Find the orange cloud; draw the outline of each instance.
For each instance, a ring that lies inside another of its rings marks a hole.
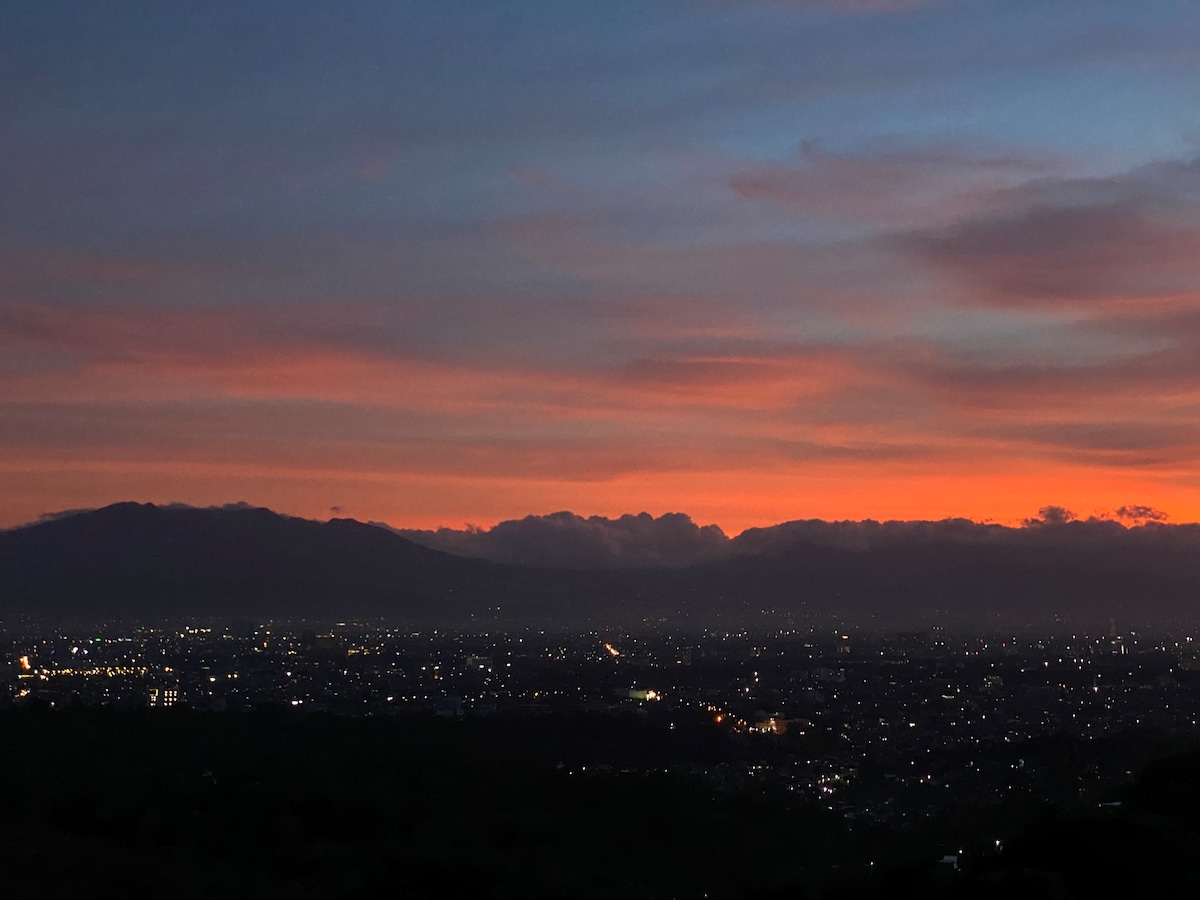
[[[867,493],[880,501],[902,485],[963,460],[982,468],[1012,458],[1063,469],[1119,470],[1185,482],[1198,441],[1177,392],[1190,383],[1190,371],[1139,363],[1008,368],[958,361],[916,344],[896,342],[839,347],[774,345],[735,339],[740,353],[721,355],[662,354],[614,366],[559,367],[403,358],[346,346],[248,316],[111,312],[73,318],[43,311],[40,316],[8,316],[5,333],[79,354],[67,370],[9,376],[0,441],[14,459],[154,467],[156,459],[195,467],[271,465],[284,472],[327,472],[336,479],[428,478],[555,483],[568,495],[594,498],[601,488],[581,492],[570,486],[625,484],[630,478],[702,477],[710,490],[714,472],[735,484],[763,473],[788,482],[797,469],[824,474],[849,502],[846,481],[876,485]],[[1128,379],[1132,398],[1124,404],[1080,402],[1100,379]],[[987,508],[945,509],[946,514],[980,515]],[[667,508],[690,506],[682,495]],[[911,514],[927,514],[924,498]]]
[[[1133,495],[1152,506],[1168,510],[1173,521],[1200,520],[1200,484],[1134,472],[1123,474],[1084,466],[1001,460],[985,464],[966,456],[929,463],[913,462],[863,468],[838,462],[780,470],[732,467],[708,471],[644,471],[597,481],[565,482],[548,473],[518,477],[433,475],[393,469],[370,472],[339,469],[336,458],[323,468],[297,467],[276,464],[172,462],[160,459],[126,460],[3,459],[0,476],[6,487],[5,525],[28,521],[51,509],[101,505],[118,499],[215,504],[239,498],[295,514],[324,518],[330,505],[341,505],[347,515],[409,527],[460,526],[467,521],[485,525],[527,514],[566,508],[585,514],[617,516],[635,507],[657,514],[685,509],[699,522],[716,522],[732,535],[746,528],[799,518],[854,519],[933,519],[962,516],[1016,524],[1050,499],[1085,516],[1120,507]]]

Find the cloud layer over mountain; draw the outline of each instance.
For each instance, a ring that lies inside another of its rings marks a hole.
[[[787,556],[822,550],[857,552],[902,548],[990,546],[1032,547],[1103,546],[1118,541],[1124,546],[1185,546],[1194,541],[1200,552],[1200,525],[1166,525],[1167,514],[1152,507],[1129,503],[1110,513],[1081,519],[1062,506],[1046,505],[1019,528],[955,519],[935,521],[849,521],[801,520],[748,530],[731,539],[716,525],[699,526],[685,513],[669,513],[656,518],[645,512],[612,519],[596,516],[585,518],[566,511],[503,522],[490,529],[477,528],[424,530],[391,529],[417,543],[452,554],[530,566],[577,569],[681,567],[739,557]]]
[[[728,547],[728,537],[715,525],[698,526],[684,513],[668,513],[656,518],[645,512],[613,519],[597,516],[585,518],[563,511],[544,516],[528,516],[522,519],[503,522],[490,529],[397,530],[400,534],[428,547],[446,552],[510,563],[561,568],[678,567],[719,557]]]

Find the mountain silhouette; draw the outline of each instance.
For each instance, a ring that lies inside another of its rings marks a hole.
[[[78,620],[196,617],[384,618],[398,622],[447,627],[538,626],[560,627],[645,625],[746,627],[813,624],[826,615],[879,626],[947,624],[1002,627],[1072,621],[1091,628],[1114,618],[1126,623],[1200,621],[1200,526],[1150,524],[1133,528],[1096,520],[1011,528],[954,520],[942,522],[793,522],[714,541],[710,557],[696,564],[597,568],[586,557],[579,568],[544,568],[448,554],[414,542],[387,528],[340,518],[320,523],[244,506],[201,509],[122,503],[0,532],[0,613]],[[568,553],[544,552],[546,559],[580,558],[578,541]],[[669,525],[695,533],[683,516]],[[636,524],[651,536],[655,519]]]
[[[421,547],[387,530],[341,518],[324,523],[282,516],[266,509],[237,507],[203,509],[120,503],[102,509],[75,514],[0,533],[0,609],[52,616],[91,616],[266,615],[330,616],[371,614],[409,616],[417,620],[466,619],[495,605],[494,596],[520,586],[520,573],[488,561],[463,559]]]

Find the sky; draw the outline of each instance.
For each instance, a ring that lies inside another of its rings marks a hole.
[[[8,0],[0,9],[0,528],[53,511],[131,500],[205,505],[244,501],[307,517],[346,516],[411,528],[458,527],[562,510],[588,515],[681,512],[729,532],[794,519],[971,519],[1014,523],[1053,503],[1090,516],[1138,503],[1185,522],[1200,519],[1200,54],[1200,21],[1193,0],[576,0],[150,3]]]

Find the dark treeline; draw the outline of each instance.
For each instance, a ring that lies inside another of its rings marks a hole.
[[[397,720],[347,720],[268,709],[248,715],[27,710],[0,715],[0,820],[11,865],[5,879],[36,890],[124,883],[137,895],[343,897],[648,897],[755,896],[755,884],[783,886],[826,869],[831,859],[853,859],[858,851],[831,814],[783,809],[752,797],[715,794],[683,778],[581,773],[583,764],[638,765],[696,754],[708,759],[725,752],[717,742],[602,719],[447,721],[432,717]]]
[[[841,898],[1010,896],[1061,898],[1109,895],[1192,897],[1200,870],[1200,747],[1178,744],[1120,793],[1121,807],[1033,800],[890,828],[850,824],[821,807],[792,805],[752,791],[719,792],[683,774],[644,774],[648,766],[723,759],[732,750],[713,733],[690,727],[671,732],[635,722],[586,717],[448,721],[431,717],[349,720],[266,708],[254,714],[50,709],[33,706],[0,714],[0,845],[12,895],[119,887],[129,896],[505,898]],[[1131,759],[1162,754],[1163,747],[1147,738],[1143,745],[1103,749],[1069,740],[1055,750],[1065,786],[1096,752],[1122,752]],[[959,872],[937,861],[954,841],[965,845]],[[1001,852],[987,847],[993,836],[1004,839]],[[642,774],[621,774],[624,765],[641,767]]]

